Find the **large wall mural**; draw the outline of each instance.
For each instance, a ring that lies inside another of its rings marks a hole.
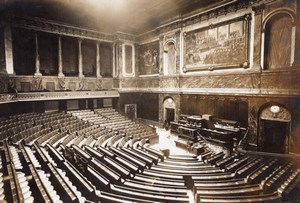
[[[139,74],[142,75],[147,75],[158,74],[159,72],[159,41],[156,41],[151,43],[145,44],[140,46],[139,51]]]
[[[221,68],[225,68],[248,67],[248,58],[249,30],[250,15],[246,15],[241,18],[239,18],[195,30],[191,31],[185,33],[185,50],[185,71],[198,70],[211,70]]]

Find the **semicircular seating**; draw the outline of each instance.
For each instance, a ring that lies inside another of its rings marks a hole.
[[[300,174],[299,162],[291,156],[281,157],[236,150],[226,158],[224,153],[215,153],[206,146],[201,155],[173,155],[167,156],[161,151],[154,149],[151,144],[147,143],[147,139],[157,136],[152,130],[123,116],[111,108],[92,110],[82,110],[66,112],[38,113],[26,114],[13,116],[0,122],[1,136],[0,158],[1,162],[0,173],[0,202],[163,202],[208,202],[284,202],[300,200],[299,192]]]

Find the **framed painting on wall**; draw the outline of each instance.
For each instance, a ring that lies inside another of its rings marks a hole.
[[[184,33],[184,71],[210,70],[219,69],[237,68],[241,67],[246,68],[249,66],[249,37],[250,15],[245,15],[245,16],[227,21]]]
[[[149,75],[158,74],[159,72],[159,41],[155,41],[147,44],[140,45],[139,50],[139,75]]]
[[[137,104],[125,104],[125,114],[128,115],[129,118],[132,119],[136,119],[137,117]]]

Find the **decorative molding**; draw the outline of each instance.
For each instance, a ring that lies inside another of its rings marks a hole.
[[[266,6],[264,5],[266,4],[260,4],[262,5],[253,6],[252,9],[253,10],[255,15],[261,15],[263,12]]]
[[[128,33],[118,32],[114,33],[113,36],[115,41],[122,40],[135,42],[136,40],[136,36]]]
[[[20,102],[27,101],[38,101],[57,100],[75,99],[90,98],[111,98],[118,97],[120,96],[118,92],[119,91],[74,91],[76,92],[70,91],[64,91],[60,92],[32,92],[28,93],[8,94],[0,94],[0,103]]]
[[[178,19],[170,23],[162,25],[157,28],[153,30],[137,36],[137,40],[139,41],[143,41],[149,38],[153,37],[162,33],[169,32],[173,30],[188,26],[197,23],[203,22],[213,18],[217,18],[221,16],[236,12],[240,10],[248,8],[255,5],[259,5],[262,0],[249,0],[247,1],[239,1],[233,2],[223,6],[210,10],[202,12],[201,12],[197,14],[180,19]]]
[[[33,30],[56,34],[67,36],[75,37],[85,39],[97,40],[111,42],[114,40],[114,36],[112,35],[96,31],[73,26],[44,19],[38,18],[30,18],[16,16],[12,18],[11,22],[12,26],[17,27]]]

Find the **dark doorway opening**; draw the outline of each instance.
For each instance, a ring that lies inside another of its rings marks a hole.
[[[171,124],[169,123],[175,120],[175,109],[170,108],[166,108],[166,116],[168,124]]]
[[[272,120],[263,120],[262,118],[261,122],[262,126],[262,149],[264,152],[279,153],[288,153],[288,142],[289,122],[285,122]]]

